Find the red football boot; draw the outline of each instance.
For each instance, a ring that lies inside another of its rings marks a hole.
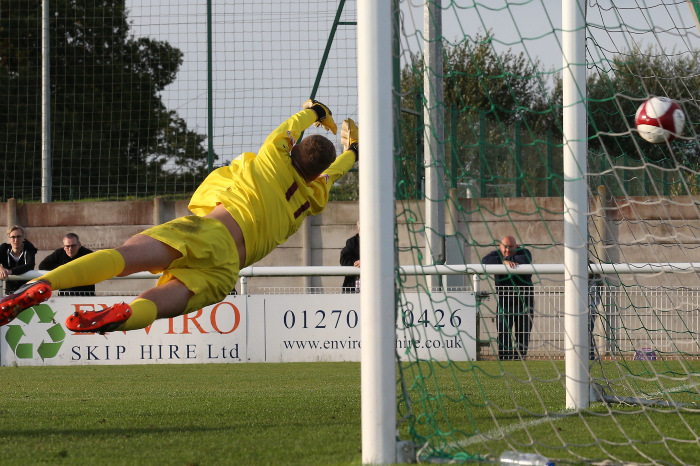
[[[0,301],[0,326],[5,325],[13,320],[18,314],[24,310],[48,300],[51,296],[52,292],[51,286],[47,280],[40,280],[27,283],[19,288],[16,292],[7,296]]]
[[[132,310],[128,304],[122,302],[99,311],[76,311],[66,319],[66,327],[70,330],[76,332],[97,333],[102,334],[113,331],[123,324],[132,314]]]

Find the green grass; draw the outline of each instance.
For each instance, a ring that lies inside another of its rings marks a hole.
[[[496,456],[505,450],[536,451],[548,457],[577,463],[584,459],[595,461],[612,458],[629,462],[649,463],[652,459],[670,464],[688,463],[697,464],[700,457],[700,446],[697,435],[700,431],[700,405],[681,409],[593,403],[589,409],[576,414],[565,409],[564,361],[528,361],[526,365],[519,361],[493,362],[443,364],[437,362],[406,365],[404,371],[411,393],[411,401],[416,418],[414,426],[416,436],[439,446],[439,450],[455,455],[462,451],[471,455]],[[666,372],[667,376],[660,379],[666,390],[690,384],[695,380],[684,379],[681,362],[627,362],[615,370],[615,363],[607,363],[606,373],[617,378],[623,373],[635,374],[636,393],[659,394],[659,382],[650,379],[654,373]],[[686,403],[697,403],[697,386],[692,393],[681,391],[671,393],[666,399]],[[631,396],[632,392],[619,387],[618,395]],[[600,375],[600,367],[594,368],[593,375]],[[626,376],[626,384],[631,387],[632,379]]]
[[[60,464],[72,465],[356,465],[361,463],[359,363],[314,363],[310,364],[243,364],[47,367],[0,367],[0,465]]]
[[[5,465],[355,465],[361,464],[360,369],[359,363],[289,363],[285,364],[241,364],[47,367],[0,367],[0,464]],[[648,463],[643,455],[668,464],[697,463],[700,455],[696,433],[700,433],[700,413],[694,410],[594,404],[589,411],[564,417],[545,419],[544,413],[565,413],[563,362],[534,361],[501,363],[490,361],[474,363],[427,363],[403,365],[412,403],[416,438],[424,437],[453,455],[461,452],[495,456],[507,449],[535,451],[571,464],[610,457]],[[678,363],[669,364],[636,362],[621,369],[636,375],[640,389],[653,393],[659,385],[641,376],[663,370],[672,375],[683,367]],[[673,395],[677,401],[693,402],[696,395],[682,392]],[[402,439],[410,437],[407,422],[400,427]],[[665,386],[691,382],[668,379]],[[492,441],[476,434],[495,435]],[[618,377],[612,365],[605,370]]]

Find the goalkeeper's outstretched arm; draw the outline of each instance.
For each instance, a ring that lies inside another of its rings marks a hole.
[[[335,135],[337,132],[337,127],[332,117],[332,112],[323,104],[315,100],[308,100],[302,106],[302,111],[290,117],[273,131],[266,139],[263,145],[275,142],[276,146],[280,139],[285,139],[290,140],[290,144],[294,145],[301,135],[301,133],[312,125],[322,127],[328,131],[332,131]]]

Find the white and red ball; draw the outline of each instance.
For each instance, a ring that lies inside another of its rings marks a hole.
[[[635,124],[640,136],[647,141],[653,144],[663,144],[674,140],[682,132],[685,121],[685,117],[683,112],[678,104],[672,100],[665,97],[653,97],[644,102],[638,109],[635,118]]]

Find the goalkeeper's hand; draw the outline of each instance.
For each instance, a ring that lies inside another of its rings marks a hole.
[[[345,151],[350,150],[354,152],[356,157],[356,162],[359,158],[359,130],[355,122],[351,119],[347,119],[342,122],[341,131],[341,142]]]
[[[312,99],[308,99],[302,106],[303,109],[310,109],[314,110],[317,116],[317,120],[314,124],[315,128],[321,126],[327,131],[332,131],[333,135],[337,134],[337,127],[332,117],[332,112],[324,104]]]

